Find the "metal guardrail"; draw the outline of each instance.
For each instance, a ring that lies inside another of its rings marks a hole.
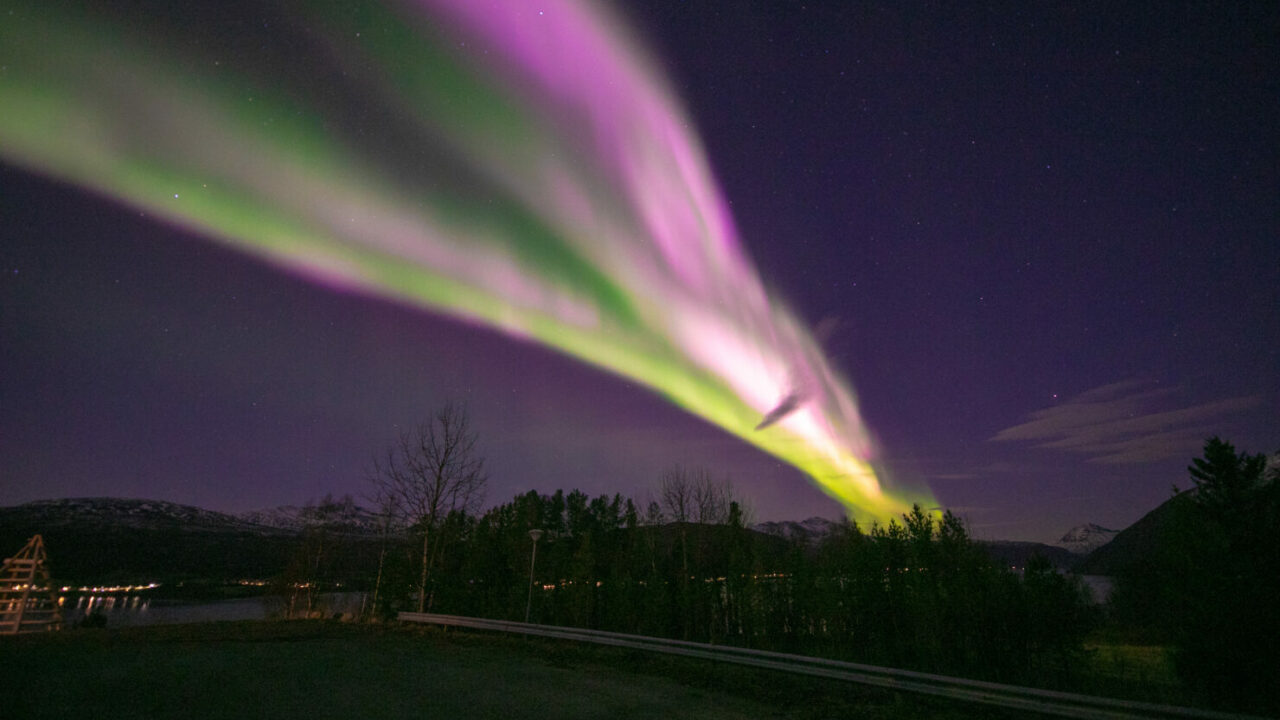
[[[438,614],[401,612],[398,616],[400,621],[504,632],[608,645],[717,661],[840,680],[898,690],[1071,718],[1114,720],[1188,718],[1208,720],[1265,720],[1259,717],[1038,689],[790,654],[618,633]]]

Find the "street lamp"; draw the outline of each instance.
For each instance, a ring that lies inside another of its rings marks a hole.
[[[533,542],[531,558],[528,597],[526,607],[525,623],[529,623],[532,593],[534,581],[534,569],[536,561],[536,553],[537,543],[543,534],[542,529],[530,529],[529,534]]]

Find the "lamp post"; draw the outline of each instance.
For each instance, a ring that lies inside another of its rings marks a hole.
[[[536,561],[536,553],[537,543],[543,533],[542,529],[530,529],[529,534],[533,542],[531,558],[528,597],[526,607],[525,623],[528,623],[530,614],[532,593],[534,581],[534,569]]]

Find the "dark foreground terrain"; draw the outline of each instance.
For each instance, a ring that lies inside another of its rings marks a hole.
[[[957,705],[839,683],[637,652],[548,641],[395,626],[373,627],[321,621],[272,621],[100,630],[69,630],[49,635],[0,638],[0,691],[6,699],[6,716],[29,718],[104,717],[111,714],[150,718],[302,717],[310,720],[368,718],[822,718],[942,718],[1003,717],[988,708]]]

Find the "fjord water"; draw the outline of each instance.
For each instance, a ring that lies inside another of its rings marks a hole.
[[[285,598],[268,595],[227,600],[195,602],[134,594],[136,595],[93,595],[63,596],[64,623],[69,627],[75,627],[91,614],[102,614],[108,628],[208,622],[247,620],[263,620],[282,615],[287,602]],[[336,614],[353,615],[361,612],[368,594],[356,592],[324,593],[317,596],[316,606],[324,617],[331,617]]]

